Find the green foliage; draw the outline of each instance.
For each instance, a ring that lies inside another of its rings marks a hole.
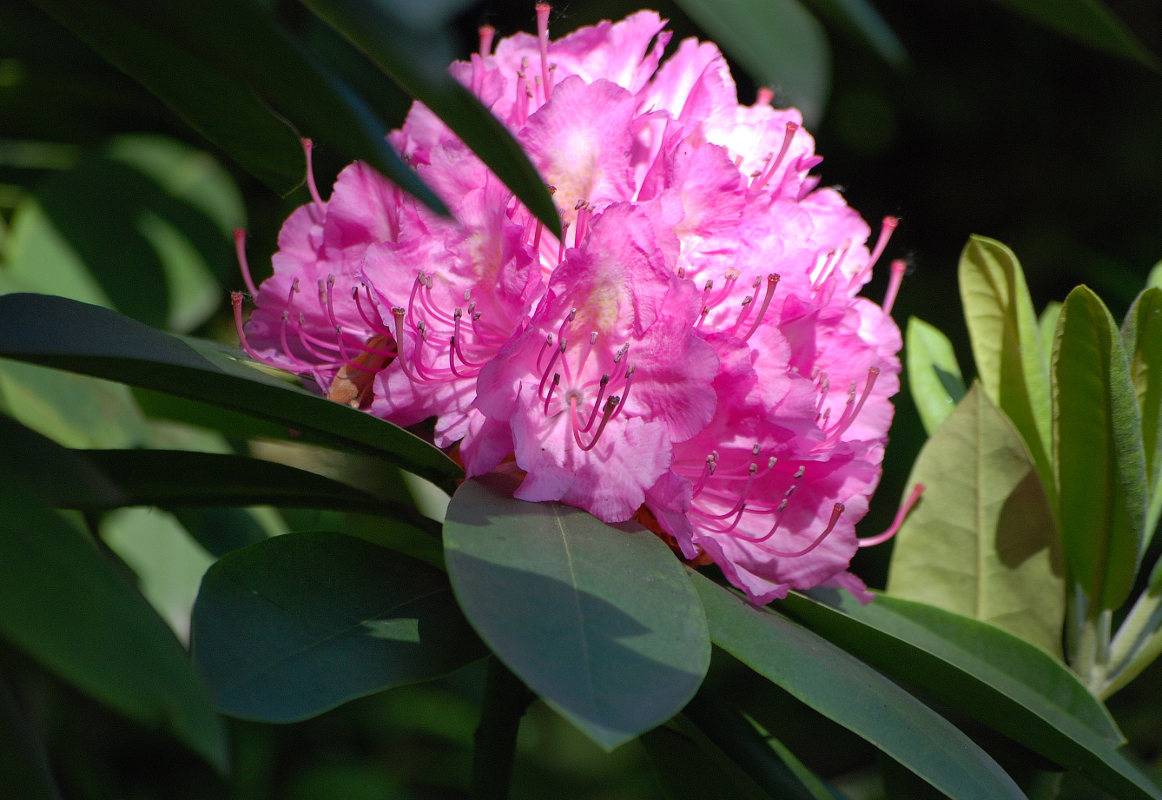
[[[348,536],[323,533],[284,534],[230,553],[217,561],[206,574],[194,610],[192,635],[195,660],[212,688],[217,707],[228,714],[256,720],[287,722],[312,717],[351,699],[392,687],[436,678],[483,656],[486,652],[469,628],[454,601],[445,574],[427,564]]]
[[[1058,654],[1065,606],[1060,561],[1054,558],[1056,533],[1053,512],[1021,436],[976,383],[969,393],[926,443],[914,465],[907,485],[924,484],[925,493],[897,534],[887,589],[892,596],[923,602],[972,618],[990,622]]]
[[[702,609],[680,563],[660,540],[640,528],[614,529],[579,510],[555,504],[527,503],[511,498],[512,485],[475,480],[464,483],[453,497],[444,529],[446,561],[458,603],[487,644],[529,687],[601,745],[609,750],[671,718],[693,696],[709,665],[710,645]]]
[[[1090,46],[1122,57],[1132,59],[1157,70],[1159,63],[1156,56],[1148,51],[1134,34],[1100,0],[993,0],[998,3]]]
[[[919,413],[926,432],[931,436],[967,392],[952,345],[946,336],[933,326],[913,316],[908,321],[905,336],[905,353],[906,369],[911,395]]]

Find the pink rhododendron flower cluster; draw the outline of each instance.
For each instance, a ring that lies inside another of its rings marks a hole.
[[[430,111],[418,103],[389,141],[453,210],[455,220],[439,218],[361,162],[344,169],[327,201],[311,185],[313,201],[294,212],[281,231],[273,276],[253,291],[257,307],[245,325],[244,345],[258,359],[311,377],[328,394],[405,427],[435,417],[435,444],[457,449],[469,477],[513,463],[524,475],[516,497],[575,505],[610,523],[635,518],[665,536],[689,561],[711,560],[757,604],[817,585],[841,586],[865,597],[863,584],[846,570],[858,543],[854,529],[877,482],[898,381],[900,336],[886,309],[857,296],[895,223],[888,219],[869,253],[869,228],[834,189],[820,188],[810,170],[820,161],[796,111],[773,109],[766,91],[753,106],[740,106],[725,59],[714,45],[687,39],[662,63],[669,36],[656,12],[645,11],[548,41],[546,6],[538,6],[539,35],[518,34],[493,44],[491,30],[483,30],[480,52],[450,70],[506,124],[554,192],[566,233],[554,237]],[[902,273],[896,267],[887,306]]]

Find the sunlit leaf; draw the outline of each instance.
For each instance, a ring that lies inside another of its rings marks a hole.
[[[1058,515],[1065,558],[1072,578],[1077,581],[1095,610],[1115,609],[1122,604],[1131,589],[1143,550],[1146,507],[1146,464],[1140,416],[1130,367],[1117,327],[1101,300],[1083,285],[1072,291],[1066,300],[1059,321],[1053,366],[1054,394],[1054,455],[1058,478]]]
[[[613,529],[583,511],[558,504],[521,502],[512,498],[510,487],[474,480],[463,483],[452,499],[444,529],[447,566],[458,601],[472,624],[501,660],[534,691],[599,744],[608,750],[664,722],[682,709],[700,685],[709,663],[710,647],[703,611],[678,559],[654,534],[637,527],[625,530]]]
[[[926,491],[897,534],[888,581],[889,595],[924,602],[968,617],[989,622],[1055,653],[1061,653],[1060,638],[1064,612],[1064,595],[1060,564],[1054,558],[1056,531],[1051,507],[1021,436],[976,384],[921,450],[906,485],[924,484]]]
[[[401,25],[401,14],[389,12],[404,3],[368,3],[361,0],[302,0],[304,4],[361,50],[388,75],[433,112],[496,173],[497,177],[553,232],[560,234],[560,223],[556,208],[544,182],[510,133],[474,95],[452,78],[447,69],[450,59],[446,41]],[[413,15],[404,13],[403,20]]]
[[[779,614],[752,606],[740,597],[697,574],[690,575],[702,599],[715,643],[810,707],[862,737],[955,800],[1025,798],[1003,769],[956,727],[867,664]]]
[[[1048,362],[1044,359],[1037,321],[1021,267],[1015,255],[1002,243],[980,236],[972,236],[962,252],[959,265],[960,292],[978,375],[989,397],[1009,418],[1023,437],[1051,500],[1054,492],[1051,453],[1051,406]]]
[[[1111,12],[1107,5],[1097,0],[993,0],[998,4],[1011,9],[1090,46],[1122,57],[1131,59],[1157,69],[1158,58],[1145,48],[1129,28]]]
[[[907,324],[905,344],[906,369],[911,395],[919,413],[926,432],[931,435],[939,426],[965,394],[966,390],[957,360],[951,343],[943,333],[933,326],[915,317],[910,317]]]
[[[1145,532],[1149,537],[1155,529],[1162,512],[1162,437],[1159,430],[1162,425],[1162,288],[1149,288],[1141,293],[1130,308],[1121,330],[1123,345],[1130,360],[1130,377],[1134,385],[1141,421],[1141,434],[1146,465],[1146,486],[1148,505]]]
[[[1057,325],[1063,303],[1052,301],[1045,306],[1038,320],[1039,332],[1046,363],[1051,361]]]
[[[167,728],[219,769],[225,769],[227,756],[224,726],[212,709],[209,696],[177,639],[144,599],[124,579],[83,534],[57,515],[30,499],[19,476],[4,461],[0,473],[0,634],[75,687],[131,718]]]
[[[314,716],[352,699],[393,687],[439,677],[487,654],[456,606],[445,573],[422,562],[349,536],[324,533],[289,533],[227,554],[205,574],[193,613],[194,659],[205,674],[221,711],[242,718],[287,723]]]
[[[1157,288],[1162,288],[1162,261],[1159,261],[1151,270],[1148,276],[1146,284],[1148,288],[1152,287]]]
[[[439,482],[461,474],[460,468],[439,450],[398,427],[367,414],[311,394],[258,368],[219,345],[169,336],[105,309],[52,296],[24,294],[0,295],[0,356],[102,377],[218,405],[295,429],[301,439],[389,457],[398,465]]]
[[[818,21],[797,0],[677,0],[678,5],[697,23],[704,28],[724,51],[738,61],[756,83],[777,89],[777,102],[799,108],[808,126],[814,125],[822,116],[830,91],[831,54],[826,36]]]

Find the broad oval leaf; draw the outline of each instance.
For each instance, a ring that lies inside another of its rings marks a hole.
[[[1063,767],[1081,769],[1106,790],[1119,797],[1161,798],[1162,791],[1115,751],[1124,739],[1109,713],[1066,666],[1039,649],[989,625],[927,605],[882,595],[864,606],[843,592],[814,590],[812,599],[793,594],[779,604],[815,631],[888,674],[922,690],[957,711],[982,722]]]
[[[1113,14],[1107,5],[1097,0],[1054,0],[1050,3],[1043,0],[993,0],[999,5],[1009,8],[1094,48],[1138,62],[1155,69],[1159,66],[1157,57],[1148,50],[1143,45],[1127,26]]]
[[[868,665],[833,644],[779,614],[752,606],[740,597],[694,572],[690,576],[703,601],[714,642],[799,700],[861,736],[954,800],[994,800],[1025,797],[1004,770],[959,729]]]
[[[511,498],[511,488],[491,479],[466,481],[452,498],[444,528],[446,562],[456,596],[470,622],[504,663],[540,696],[604,748],[610,749],[670,719],[689,701],[701,683],[709,664],[710,646],[704,613],[678,559],[655,535],[642,529],[618,530],[577,509],[553,503],[528,503]]]
[[[446,576],[433,566],[353,537],[332,533],[289,533],[228,553],[206,572],[194,609],[192,636],[195,660],[207,678],[219,709],[233,716],[273,722],[288,722],[312,717],[353,699],[396,686],[437,678],[487,654],[456,606]]]
[[[1162,436],[1159,429],[1162,424],[1162,289],[1152,287],[1143,291],[1134,302],[1126,316],[1121,331],[1123,344],[1130,359],[1130,376],[1134,385],[1141,421],[1142,442],[1146,464],[1146,486],[1148,502],[1145,536],[1151,536],[1162,513]]]
[[[888,591],[892,596],[924,602],[968,617],[987,621],[1058,655],[1061,651],[1060,638],[1064,615],[1064,592],[1059,562],[1054,557],[1057,535],[1052,510],[1032,461],[1018,432],[976,384],[921,450],[906,485],[924,484],[926,491],[897,533],[889,573]]]
[[[152,725],[165,726],[218,769],[225,771],[228,759],[224,725],[213,709],[210,696],[173,633],[143,598],[83,535],[56,513],[46,509],[21,490],[25,480],[5,463],[0,470],[0,634],[73,686],[124,715]]]
[[[271,376],[275,372],[251,363],[216,344],[167,335],[105,309],[53,296],[26,294],[0,296],[0,356],[88,374],[209,403],[284,425],[297,431],[300,439],[388,457],[400,466],[439,483],[462,474],[461,468],[439,450],[398,427],[370,415],[330,401]]]
[[[1058,485],[1058,515],[1066,564],[1095,610],[1117,609],[1129,594],[1142,555],[1146,510],[1146,461],[1135,389],[1118,329],[1102,301],[1088,287],[1080,286],[1068,295],[1059,319],[1053,364],[1054,396],[1054,455]]]
[[[965,394],[966,390],[952,344],[940,330],[916,317],[910,317],[906,328],[905,351],[907,374],[911,394],[926,432],[931,436]]]
[[[972,236],[961,254],[958,273],[961,297],[979,378],[992,401],[1008,416],[1024,439],[1051,500],[1054,492],[1051,453],[1051,403],[1049,369],[1041,345],[1037,320],[1020,264],[1011,250],[999,242],[980,236]]]
[[[740,63],[756,83],[778,89],[777,97],[782,102],[799,108],[808,126],[814,125],[822,117],[830,90],[831,53],[826,35],[817,20],[796,0],[677,0],[677,4],[715,39],[719,46]]]

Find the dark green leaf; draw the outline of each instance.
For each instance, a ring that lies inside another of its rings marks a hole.
[[[897,68],[904,66],[909,60],[904,46],[888,24],[868,0],[804,0],[804,4],[814,10],[820,18],[835,25],[863,42],[887,62]]]
[[[447,73],[449,51],[442,40],[402,26],[400,17],[388,12],[392,5],[351,0],[303,0],[304,4],[349,40],[414,97],[436,114],[468,147],[474,151],[532,212],[556,234],[560,235],[560,223],[556,208],[544,182],[513,137],[481,102]]]
[[[1129,364],[1117,327],[1101,300],[1083,285],[1073,290],[1066,299],[1059,322],[1053,363],[1055,460],[1058,474],[1058,515],[1065,557],[1070,573],[1086,594],[1094,611],[1119,608],[1131,589],[1143,550],[1146,507],[1146,462],[1136,395]]]
[[[998,3],[1090,46],[1119,56],[1137,61],[1154,69],[1158,69],[1158,61],[1155,55],[1149,52],[1126,26],[1100,0],[993,0]]]
[[[1021,436],[976,384],[921,450],[906,485],[923,484],[927,489],[896,535],[887,590],[894,596],[924,602],[972,618],[987,621],[1058,654],[1064,613],[1064,595],[1059,558],[1054,558],[1057,534],[1051,507]]]
[[[1130,359],[1130,376],[1134,385],[1141,421],[1141,432],[1146,465],[1148,509],[1145,532],[1148,537],[1155,529],[1162,512],[1162,406],[1162,288],[1148,288],[1141,293],[1130,308],[1121,330],[1123,344]]]
[[[43,748],[24,713],[6,682],[0,677],[0,784],[10,796],[24,800],[62,800],[54,781]]]
[[[950,708],[984,723],[1063,767],[1082,769],[1102,787],[1120,797],[1158,797],[1162,795],[1136,768],[1125,769],[1126,762],[1115,753],[1123,738],[1106,709],[1063,664],[1041,650],[987,624],[918,603],[882,596],[863,606],[845,593],[815,590],[819,602],[794,594],[780,604],[805,622],[813,630],[890,675],[927,692]]]
[[[227,554],[206,573],[194,608],[193,641],[195,659],[209,681],[220,709],[233,716],[275,722],[291,722],[319,714],[347,701],[396,686],[437,678],[483,656],[486,652],[457,608],[445,575],[440,570],[400,554],[342,534],[292,532]]]
[[[1049,368],[1043,354],[1037,322],[1021,266],[1011,250],[999,242],[980,236],[972,236],[962,252],[959,265],[960,293],[979,377],[990,398],[1009,418],[1023,437],[1051,500],[1054,492],[1054,476],[1051,459],[1051,409]]]
[[[173,515],[195,541],[216,559],[233,550],[268,539],[267,531],[250,510],[230,507],[198,508],[172,509]]]
[[[610,749],[662,723],[681,710],[700,685],[709,663],[710,647],[703,611],[678,559],[655,535],[639,528],[615,530],[582,511],[558,504],[524,502],[511,498],[511,487],[474,480],[466,482],[454,494],[445,525],[445,556],[456,596],[469,620],[497,655],[533,690],[604,748]]]
[[[172,38],[152,27],[150,19],[104,3],[87,0],[35,0],[38,6],[80,37],[114,65],[134,78],[169,105],[200,133],[232,156],[241,166],[279,192],[288,193],[301,183],[305,174],[301,147],[293,130],[271,113],[265,102],[238,84],[234,76],[208,58],[204,52],[177,46]],[[157,6],[154,11],[161,13],[164,7]]]
[[[822,116],[830,90],[830,50],[824,31],[815,18],[795,0],[678,0],[678,5],[714,38],[726,53],[736,59],[757,83],[779,89],[777,98],[800,109],[808,126],[814,125]]]
[[[400,466],[439,482],[461,474],[460,468],[437,449],[392,424],[309,393],[271,375],[267,368],[258,368],[220,346],[168,336],[108,310],[56,297],[25,294],[0,296],[0,356],[102,377],[214,404],[297,429],[301,439],[389,457]]]
[[[994,800],[1025,797],[1003,770],[981,749],[949,722],[865,663],[781,615],[751,605],[737,595],[692,572],[691,577],[703,601],[714,642],[801,701],[867,740],[955,800]]]
[[[182,647],[162,620],[83,535],[58,515],[37,504],[22,490],[23,480],[5,461],[0,471],[0,634],[68,682],[103,703],[132,718],[171,729],[184,742],[218,768],[225,769],[227,757],[224,727],[212,709],[208,692],[195,673]]]
[[[951,343],[943,333],[933,326],[915,317],[910,317],[907,324],[905,352],[908,381],[912,397],[919,413],[926,432],[931,436],[965,394],[966,390],[957,360]]]
[[[718,800],[775,800],[775,796],[767,793],[713,741],[683,717],[679,715],[668,723],[642,735],[640,741],[653,762],[658,779],[670,800],[705,800],[712,797]]]

